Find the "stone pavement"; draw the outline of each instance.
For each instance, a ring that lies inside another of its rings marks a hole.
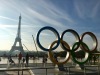
[[[84,70],[80,70],[79,68],[75,66],[72,68],[70,68],[70,72],[68,68],[66,69],[69,71],[59,71],[58,68],[55,68],[54,65],[55,64],[49,63],[44,66],[42,63],[35,62],[37,63],[33,62],[35,63],[31,63],[30,62],[29,67],[25,67],[25,65],[18,67],[18,64],[14,65],[13,64],[9,66],[6,64],[5,63],[3,64],[4,61],[2,61],[1,63],[0,61],[1,65],[0,63],[0,69],[5,68],[10,68],[8,69],[15,68],[13,69],[22,68],[30,68],[30,70],[24,71],[23,70],[23,75],[69,75],[70,74],[71,75],[100,75],[100,71],[99,74],[98,74],[98,70],[97,67],[87,67],[86,70],[86,74],[84,74]],[[2,71],[4,72],[0,71],[0,75],[18,75],[18,71]],[[68,63],[63,66],[70,66],[73,64],[69,62],[70,63]],[[20,71],[19,74],[20,75],[22,74],[22,71]],[[100,66],[99,65],[99,70],[100,70]],[[48,68],[47,70],[46,72],[46,68]],[[51,67],[53,68],[50,68]]]
[[[67,71],[59,71],[59,69],[58,68],[53,66],[53,64],[49,64],[51,63],[47,64],[46,64],[45,68],[42,64],[36,64],[38,65],[33,64],[35,65],[30,64],[29,67],[30,65],[29,69],[30,68],[33,74],[34,75],[100,75],[100,71],[99,72],[98,69],[98,65],[86,66],[86,69],[85,70],[81,70],[81,69],[75,66],[73,66],[69,65],[71,66],[67,65],[66,66],[71,68],[67,68]],[[100,70],[100,66],[99,65],[99,70]],[[69,71],[69,69],[70,69],[70,70]]]
[[[59,71],[58,68],[53,66],[54,65],[49,63],[44,66],[43,65],[42,63],[34,64],[30,63],[32,64],[29,64],[29,67],[24,67],[26,66],[19,67],[20,68],[18,69],[25,68],[31,69],[29,70],[23,71],[23,75],[96,75],[100,75],[100,73],[98,74],[98,72],[97,67],[87,67],[86,70],[86,74],[84,74],[84,70],[80,70],[79,68],[75,67],[70,68],[70,69],[69,73],[68,71]],[[0,71],[0,75],[18,75],[18,71],[3,71],[5,72]],[[15,69],[19,68],[17,67],[19,66],[15,65],[16,66],[12,65],[8,68],[10,69],[14,68]],[[0,69],[3,69],[3,67],[7,67],[7,65],[5,64],[0,64]],[[22,71],[19,71],[19,75],[22,75]],[[68,67],[67,70],[69,70]],[[100,70],[100,67],[99,68]]]

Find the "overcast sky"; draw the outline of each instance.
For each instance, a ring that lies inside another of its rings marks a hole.
[[[40,29],[45,26],[50,26],[55,28],[59,33],[61,35],[62,32],[67,29],[73,29],[78,32],[79,36],[80,35],[83,33],[88,31],[94,33],[96,36],[98,40],[98,50],[100,47],[100,0],[0,0],[0,50],[10,50],[13,45],[14,44],[17,33],[18,24],[20,13],[22,17],[21,24],[21,33],[22,45],[25,44],[28,49],[31,50],[36,50],[33,40],[32,35],[36,38],[36,35],[39,30]],[[54,33],[48,31],[44,31],[41,35],[40,41],[41,39],[41,43],[44,47],[48,48],[48,45],[55,40],[55,36]],[[68,40],[70,44],[71,43],[76,40],[75,39],[74,36],[69,33],[66,40],[66,38],[65,37],[66,43]],[[93,42],[91,42],[92,38],[88,36],[85,38],[85,41],[89,41],[87,43],[91,46]],[[25,49],[26,49],[24,46],[22,47]],[[38,50],[41,50],[39,47]]]

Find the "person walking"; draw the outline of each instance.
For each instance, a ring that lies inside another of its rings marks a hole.
[[[94,64],[95,65],[96,60],[96,56],[94,54],[93,58]]]
[[[21,63],[22,57],[21,51],[18,56],[19,64]]]
[[[45,68],[47,61],[47,56],[45,54],[43,57],[42,63],[43,61],[43,65]]]
[[[63,64],[54,64],[58,66],[59,70],[60,71],[64,71],[68,72],[67,68],[65,69]],[[56,62],[58,62],[57,56],[58,58],[57,54],[54,54],[54,59],[55,57]]]
[[[26,66],[28,66],[29,60],[29,54],[27,52],[26,57]]]

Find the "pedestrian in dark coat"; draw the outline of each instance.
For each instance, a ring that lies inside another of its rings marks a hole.
[[[26,57],[26,66],[28,66],[29,62],[29,54],[27,52]]]

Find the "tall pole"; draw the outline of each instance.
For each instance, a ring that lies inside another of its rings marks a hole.
[[[35,40],[34,41],[34,36],[32,35],[35,46],[35,47],[37,51],[37,55],[39,59],[39,57],[38,52]]]

